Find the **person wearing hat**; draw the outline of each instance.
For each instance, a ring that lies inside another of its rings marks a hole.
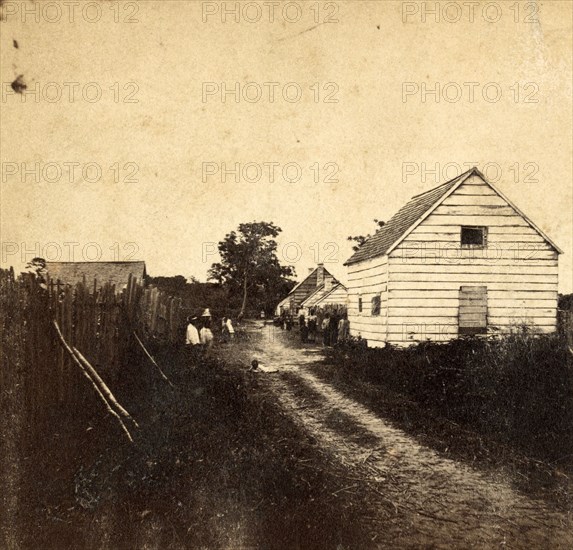
[[[209,316],[202,315],[203,322],[203,326],[199,332],[200,341],[202,346],[204,355],[208,355],[208,353],[212,346],[214,337],[210,327],[211,327],[211,317]]]
[[[199,352],[201,348],[201,343],[199,333],[197,327],[196,328],[197,318],[195,317],[187,317],[188,324],[186,334],[186,347],[190,361],[194,363],[199,356]]]

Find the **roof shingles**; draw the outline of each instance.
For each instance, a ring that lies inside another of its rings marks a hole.
[[[394,215],[390,220],[371,237],[346,261],[346,265],[385,255],[393,244],[397,242],[408,230],[411,226],[448,193],[461,179],[467,177],[471,172],[471,170],[458,176],[454,179],[428,191],[415,196]]]

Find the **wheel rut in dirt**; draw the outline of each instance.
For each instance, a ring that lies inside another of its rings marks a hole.
[[[430,545],[464,547],[491,547],[494,543],[517,548],[573,548],[573,522],[570,515],[553,508],[549,503],[532,499],[514,489],[505,475],[482,472],[463,463],[445,458],[374,414],[359,403],[346,397],[308,371],[306,367],[318,360],[317,353],[289,347],[279,333],[268,340],[264,353],[266,362],[278,368],[280,372],[272,379],[271,385],[285,411],[290,412],[317,441],[322,448],[336,456],[339,461],[348,467],[356,482],[351,490],[369,492],[371,502],[378,508],[378,516],[368,519],[373,541],[390,542],[400,547],[419,546],[421,541]]]

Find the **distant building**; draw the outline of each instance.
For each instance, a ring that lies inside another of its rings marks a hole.
[[[283,299],[276,307],[275,311],[275,315],[279,315],[284,312],[290,312],[290,306],[291,298],[289,294],[288,296]]]
[[[328,270],[324,266],[324,264],[318,264],[316,268],[311,268],[306,278],[299,282],[283,300],[277,305],[276,314],[280,315],[282,311],[295,315],[302,306],[303,302],[312,295],[318,293],[323,293],[326,287],[330,291],[336,286],[341,285]]]
[[[556,330],[559,247],[477,170],[473,168],[453,180],[412,198],[394,217],[363,244],[348,260],[349,315],[351,334],[366,339],[370,346],[381,346],[387,343],[404,345],[427,340],[446,341],[463,335],[503,333],[518,325],[527,324],[537,332],[548,333]]]
[[[325,283],[319,287],[313,292],[302,302],[301,307],[306,309],[315,308],[323,308],[330,305],[345,306],[347,305],[348,295],[347,288],[341,283],[333,279],[331,280],[325,279]]]
[[[115,285],[117,291],[122,290],[128,283],[129,275],[131,275],[141,282],[146,276],[146,267],[144,261],[105,262],[94,261],[92,262],[46,262],[46,268],[50,279],[55,282],[59,281],[64,284],[75,286],[78,282],[82,282],[85,278],[86,283],[93,286],[96,280],[98,289],[107,283]]]

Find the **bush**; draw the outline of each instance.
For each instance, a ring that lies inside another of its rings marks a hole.
[[[331,359],[340,365],[339,375],[348,378],[358,378],[407,395],[432,413],[445,417],[547,460],[558,461],[571,452],[573,445],[573,357],[563,336],[557,334],[539,336],[523,328],[503,338],[464,338],[445,343],[423,343],[404,349],[391,346],[381,349],[365,348],[362,342],[354,340],[338,346],[331,352]]]

